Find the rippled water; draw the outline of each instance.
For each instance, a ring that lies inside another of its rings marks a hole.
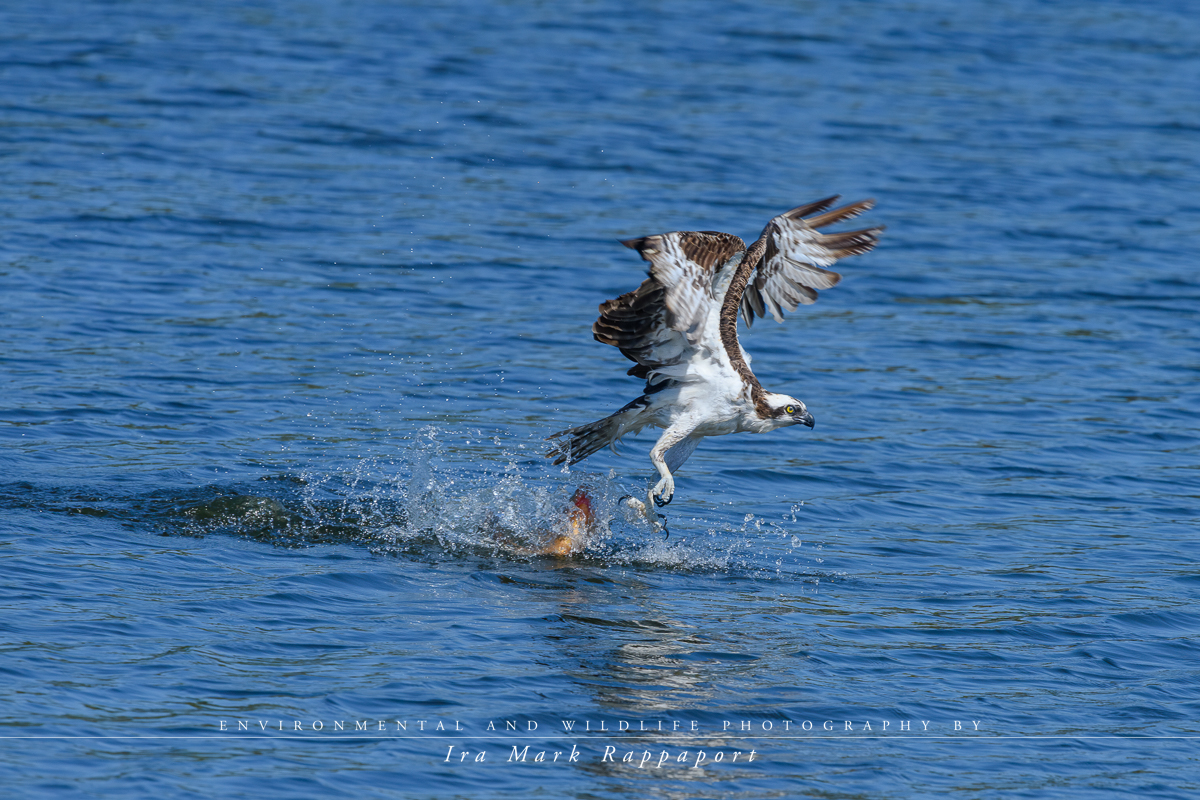
[[[1200,22],[1177,3],[1109,2],[394,4],[316,0],[304,3],[15,3],[0,8],[0,264],[2,637],[0,779],[20,797],[866,797],[953,794],[974,797],[1192,797],[1200,790],[1197,499],[1200,291],[1197,275]],[[868,221],[889,227],[878,251],[843,263],[844,283],[779,326],[764,321],[743,337],[764,386],[801,397],[817,417],[816,429],[707,440],[679,475],[668,539],[617,503],[649,483],[648,434],[563,472],[543,460],[546,434],[600,417],[639,393],[619,353],[590,339],[597,303],[637,286],[643,265],[614,239],[684,228],[754,235],[772,214],[833,192],[879,200]],[[560,559],[535,556],[582,484],[594,496],[598,530],[584,553]]]

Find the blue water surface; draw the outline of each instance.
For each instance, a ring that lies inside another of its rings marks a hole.
[[[615,2],[16,2],[0,6],[0,410],[1,784],[18,797],[525,798],[1195,797],[1200,790],[1200,546],[1200,389],[1200,17],[1183,4],[1160,2]],[[763,386],[802,398],[817,427],[707,440],[678,475],[668,539],[618,504],[650,483],[650,432],[564,471],[542,458],[548,433],[607,415],[640,392],[619,352],[590,338],[597,305],[637,286],[645,265],[615,240],[676,229],[719,229],[752,238],[773,214],[832,193],[879,200],[865,223],[888,226],[877,251],[842,262],[843,283],[780,325],[762,320],[742,336]],[[565,559],[532,555],[581,485],[591,493],[602,528],[584,553]]]

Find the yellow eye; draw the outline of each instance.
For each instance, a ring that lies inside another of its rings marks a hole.
[[[785,413],[790,414],[788,415],[795,413],[795,407],[790,405],[785,408]]]

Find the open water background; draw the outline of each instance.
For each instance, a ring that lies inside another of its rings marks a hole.
[[[16,797],[902,797],[1194,797],[1200,790],[1198,497],[1200,14],[1178,2],[785,2],[725,3],[12,2],[0,7],[0,430],[1,782]],[[774,213],[833,192],[880,201],[866,221],[889,226],[879,250],[843,263],[844,283],[780,325],[761,321],[743,340],[763,385],[804,399],[817,428],[707,440],[680,474],[668,541],[618,511],[616,498],[647,486],[649,433],[564,473],[541,459],[547,433],[600,417],[639,393],[619,353],[590,340],[596,305],[638,284],[643,264],[614,239],[677,229],[721,229],[751,238]],[[581,482],[594,492],[609,532],[575,560],[523,555]],[[627,750],[758,750],[756,762],[656,769],[599,762],[604,744]],[[560,719],[586,721],[697,720],[701,734],[562,735]],[[475,740],[398,732],[335,735],[334,720],[458,721]],[[585,751],[577,764],[504,764],[511,743]],[[444,764],[447,745],[488,750],[487,764]],[[283,724],[288,731],[219,732],[220,721]],[[815,732],[778,736],[783,721],[816,721]],[[523,739],[503,730],[505,719],[540,725]]]

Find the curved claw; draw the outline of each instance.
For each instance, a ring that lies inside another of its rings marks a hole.
[[[658,507],[664,507],[672,501],[675,487],[674,482],[670,476],[666,476],[650,490],[648,499],[652,501]]]

